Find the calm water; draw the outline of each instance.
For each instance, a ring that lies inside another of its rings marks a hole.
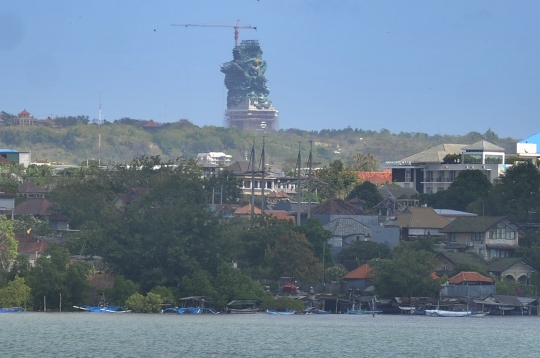
[[[16,313],[0,315],[0,357],[280,357],[284,356],[293,357],[540,357],[540,317],[441,318],[420,316],[318,315],[299,316],[245,315],[163,315],[80,313]]]

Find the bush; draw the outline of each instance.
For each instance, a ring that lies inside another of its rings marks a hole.
[[[269,309],[280,311],[290,310],[301,311],[305,310],[305,305],[303,301],[299,300],[291,299],[293,298],[283,296],[281,297],[268,296],[264,298],[259,308],[264,310]]]
[[[162,299],[160,295],[149,292],[146,297],[139,293],[135,293],[128,298],[125,303],[126,308],[134,312],[139,313],[155,313],[160,312],[161,304]]]

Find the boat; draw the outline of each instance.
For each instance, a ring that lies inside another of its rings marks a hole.
[[[174,308],[167,308],[162,310],[161,313],[164,314],[172,313],[177,314],[219,314],[220,312],[212,308],[187,307],[176,307]]]
[[[295,311],[279,311],[267,309],[266,312],[267,313],[273,315],[293,315],[297,312]]]
[[[441,310],[435,309],[437,310],[425,310],[426,314],[426,315],[434,317],[463,317],[470,316],[472,315],[471,311],[451,311]]]
[[[0,313],[11,313],[20,312],[24,311],[24,309],[20,307],[11,307],[7,308],[0,308]]]
[[[127,310],[122,306],[90,306],[86,305],[84,306],[72,306],[75,308],[79,309],[83,311],[91,312],[106,313],[126,313],[131,312],[131,310]]]
[[[254,314],[260,312],[260,309],[256,308],[244,308],[242,309],[230,309],[229,308],[228,313],[233,314]]]

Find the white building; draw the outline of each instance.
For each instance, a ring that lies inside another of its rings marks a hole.
[[[211,164],[220,166],[227,165],[228,165],[231,160],[232,156],[226,154],[222,152],[210,152],[208,153],[201,153],[197,154],[197,161],[200,162],[204,162],[207,164]]]
[[[425,193],[429,194],[448,189],[461,171],[466,170],[481,170],[491,183],[506,171],[504,148],[483,140],[471,145],[461,144],[443,144],[395,162],[386,162],[384,167],[392,170],[392,178],[393,182],[403,187],[415,188],[420,193]]]

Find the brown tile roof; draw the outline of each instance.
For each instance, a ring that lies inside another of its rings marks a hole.
[[[250,215],[251,213],[251,204],[249,204],[237,209],[234,213],[234,215]],[[261,209],[255,206],[254,209],[254,214],[261,214]]]
[[[453,284],[460,284],[468,282],[472,283],[477,282],[481,282],[492,283],[493,281],[492,279],[482,275],[476,272],[471,272],[463,271],[458,274],[452,277],[448,280],[448,283]]]
[[[265,213],[270,216],[277,219],[284,220],[291,220],[295,223],[296,223],[296,219],[295,217],[288,214],[288,212],[281,210],[274,210],[270,211],[266,211]]]
[[[341,199],[329,199],[326,201],[311,208],[311,214],[320,215],[365,215],[365,212],[351,204]]]
[[[36,215],[45,216],[50,214],[49,210],[53,204],[46,199],[42,198],[30,198],[15,207],[14,212],[15,215]]]
[[[506,218],[503,216],[461,216],[452,221],[449,225],[444,228],[441,232],[447,233],[458,232],[466,233],[473,232],[478,232],[482,233],[487,231],[498,223]]]
[[[150,119],[147,123],[143,125],[143,128],[157,128],[161,127],[161,125],[153,121],[153,119]]]
[[[450,220],[439,215],[432,208],[428,207],[408,207],[405,212],[396,216],[397,220],[392,221],[392,225],[396,225],[402,228],[404,227],[413,228],[423,228],[427,229],[431,228],[438,229],[442,229],[450,223]]]
[[[372,270],[372,269],[367,263],[365,264],[360,266],[354,270],[346,274],[343,278],[344,279],[368,279],[373,277]]]
[[[265,195],[269,198],[284,199],[288,199],[289,197],[289,195],[287,193],[283,192],[271,192],[267,195]]]
[[[15,198],[16,196],[15,194],[8,191],[4,188],[0,187],[0,198],[7,198],[7,199],[11,198]]]
[[[19,116],[22,115],[28,115],[31,114],[27,111],[25,110],[27,109],[22,109],[24,110],[18,114]]]
[[[47,245],[47,242],[40,240],[32,235],[28,234],[15,234],[15,238],[18,242],[18,253],[34,253],[36,252],[43,253]]]
[[[128,193],[119,193],[118,192],[117,197],[121,200],[126,204],[130,204],[132,202],[132,198],[130,197]]]
[[[17,191],[17,193],[46,193],[47,191],[48,190],[44,189],[38,185],[30,181],[26,181],[18,186]]]
[[[1,156],[0,157],[0,163],[5,164],[12,165],[14,162],[5,158]]]

